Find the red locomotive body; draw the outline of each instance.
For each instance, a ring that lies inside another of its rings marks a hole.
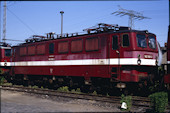
[[[5,74],[9,72],[9,67],[11,66],[10,62],[11,52],[11,48],[8,44],[4,43],[0,43],[0,69],[1,73],[0,71],[1,75]]]
[[[168,34],[167,47],[167,73],[164,77],[164,83],[167,84],[168,89],[170,89],[170,30],[169,32],[170,28],[170,25],[169,27]]]
[[[13,57],[12,61],[13,63],[12,74],[14,78],[20,78],[24,80],[34,80],[31,78],[37,79],[44,80],[48,79],[50,83],[54,82],[55,83],[59,82],[66,81],[70,84],[72,83],[83,84],[90,84],[96,86],[100,86],[104,87],[112,85],[116,86],[118,82],[138,84],[151,78],[155,73],[157,63],[158,53],[156,37],[155,35],[146,31],[131,30],[130,28],[126,27],[119,27],[119,30],[114,29],[110,29],[105,31],[100,32],[96,30],[96,33],[90,33],[90,29],[88,34],[73,36],[69,37],[68,35],[65,37],[55,39],[51,34],[49,39],[49,37],[42,37],[38,39],[34,38],[34,40],[27,40],[27,43],[22,44],[18,46],[13,47]],[[117,85],[117,87],[123,88],[124,86]]]

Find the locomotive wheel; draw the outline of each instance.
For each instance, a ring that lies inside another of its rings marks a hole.
[[[42,87],[42,83],[40,82],[36,84],[38,85],[37,86],[40,88]]]
[[[34,86],[34,83],[33,82],[29,80],[28,83],[29,84],[27,85]]]
[[[49,83],[48,85],[48,89],[53,89],[54,87],[52,86],[54,85]]]
[[[93,93],[95,91],[95,87],[94,86],[90,86],[89,91],[89,93]]]
[[[89,85],[84,85],[80,87],[81,92],[85,93],[89,93],[90,87]]]
[[[107,88],[101,87],[100,89],[99,86],[96,90],[97,94],[106,95],[107,95]]]
[[[116,88],[110,88],[108,92],[109,96],[120,96],[120,89]]]
[[[28,86],[28,81],[26,80],[23,81],[23,86]]]

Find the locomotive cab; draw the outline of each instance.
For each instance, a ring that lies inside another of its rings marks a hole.
[[[157,46],[156,37],[154,34],[144,31],[130,30],[126,32],[115,33],[111,35],[110,39],[112,43],[111,45],[110,43],[110,62],[111,74],[112,78],[116,80],[116,81],[132,83],[137,82],[144,82],[144,80],[146,85],[147,83],[149,78],[151,80],[155,77],[157,70],[156,72],[158,61],[158,50]],[[125,86],[118,85],[119,88],[124,88]]]

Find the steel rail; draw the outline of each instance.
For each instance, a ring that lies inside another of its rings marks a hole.
[[[58,97],[62,97],[75,99],[79,99],[90,100],[104,102],[114,104],[116,104],[120,106],[121,105],[120,103],[121,97],[115,96],[108,96],[96,95],[81,93],[81,94],[69,92],[63,92],[55,90],[47,89],[35,88],[25,87],[13,85],[2,85],[1,84],[0,89],[13,91],[29,93],[34,94],[45,95]],[[150,106],[150,99],[146,97],[132,96],[132,106],[137,107],[149,108]],[[169,106],[168,109],[170,109]],[[170,106],[170,103],[169,104]]]

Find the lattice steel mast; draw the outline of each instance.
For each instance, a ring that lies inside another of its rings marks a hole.
[[[3,12],[4,10],[3,17],[3,42],[5,42],[6,38],[6,1],[4,1],[4,8]]]
[[[116,16],[120,15],[121,16],[125,16],[125,15],[129,16],[129,19],[128,26],[132,28],[134,27],[134,20],[136,19],[140,20],[145,19],[151,19],[151,18],[143,16],[143,14],[132,10],[128,10],[124,9],[119,6],[118,5],[119,9],[119,10],[112,13],[112,14],[116,14]]]

